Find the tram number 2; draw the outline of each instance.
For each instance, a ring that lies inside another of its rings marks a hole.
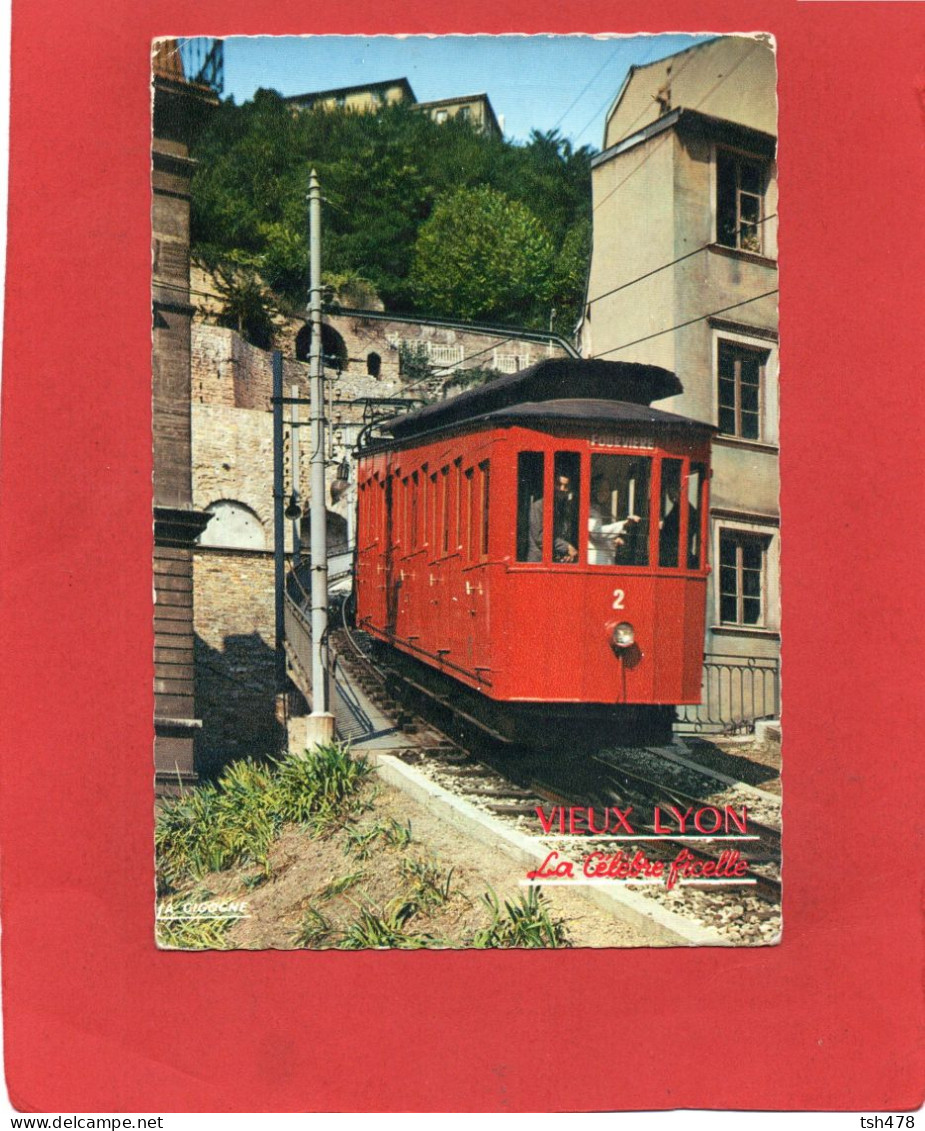
[[[620,610],[624,609],[624,591],[621,589],[615,589],[613,592],[613,600],[612,609],[616,610]]]

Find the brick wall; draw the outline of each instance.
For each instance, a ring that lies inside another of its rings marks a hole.
[[[204,727],[197,738],[197,770],[208,775],[233,758],[279,751],[285,744],[285,728],[276,717],[274,650],[275,621],[274,602],[274,570],[272,553],[240,552],[199,548],[194,552],[193,571],[195,620],[196,703]]]

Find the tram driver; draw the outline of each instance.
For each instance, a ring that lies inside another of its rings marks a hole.
[[[553,503],[553,560],[558,563],[572,563],[578,561],[577,537],[578,521],[577,508],[570,475],[558,472],[555,476]],[[542,561],[543,521],[543,502],[541,497],[533,501],[530,512],[529,547],[528,560],[534,562]]]

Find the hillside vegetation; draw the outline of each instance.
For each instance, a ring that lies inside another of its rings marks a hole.
[[[572,331],[580,309],[590,245],[590,148],[577,149],[555,132],[534,134],[524,146],[478,134],[469,124],[455,119],[438,125],[424,114],[399,104],[370,114],[319,110],[294,113],[276,92],[260,90],[248,104],[223,103],[213,114],[193,152],[199,164],[193,182],[193,252],[202,261],[244,281],[260,276],[285,309],[305,307],[307,266],[307,187],[310,168],[317,169],[323,193],[323,259],[326,276],[358,295],[376,293],[389,311],[547,328],[554,308],[554,327],[559,333]]]

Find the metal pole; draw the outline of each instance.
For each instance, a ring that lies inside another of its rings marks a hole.
[[[310,355],[310,430],[311,442],[310,475],[312,682],[312,716],[330,716],[330,701],[327,665],[327,635],[328,619],[325,475],[324,412],[322,357],[321,280],[321,195],[317,175],[314,169],[310,173],[309,188],[310,281],[309,311],[312,331]],[[317,727],[318,741],[324,741],[324,725]],[[333,718],[331,718],[331,733],[328,738],[333,735]]]
[[[274,530],[275,602],[275,665],[276,687],[278,693],[285,689],[286,681],[286,661],[284,647],[285,624],[284,619],[285,554],[284,543],[285,532],[283,482],[283,418],[282,413],[283,375],[282,354],[277,349],[272,356],[273,392],[273,474]]]

